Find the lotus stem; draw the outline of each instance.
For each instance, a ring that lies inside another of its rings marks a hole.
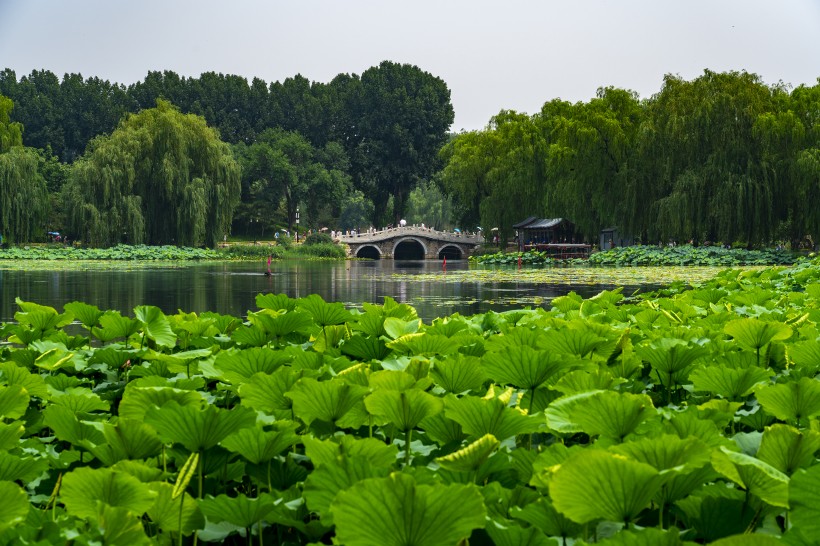
[[[410,466],[410,446],[412,435],[412,429],[407,429],[405,432],[405,466]]]
[[[180,507],[178,520],[179,528],[178,530],[179,534],[179,539],[178,544],[181,546],[183,538],[183,525],[182,527],[183,512],[184,496],[185,494],[184,491],[180,497]]]

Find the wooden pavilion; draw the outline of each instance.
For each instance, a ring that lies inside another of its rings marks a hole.
[[[552,256],[561,259],[565,258],[588,257],[591,251],[591,246],[583,243],[581,236],[576,233],[575,224],[564,218],[556,218],[546,219],[532,216],[512,226],[516,231],[516,237],[518,242],[519,252],[534,249],[547,252]]]

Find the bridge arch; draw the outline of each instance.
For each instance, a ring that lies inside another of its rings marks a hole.
[[[382,258],[382,254],[381,251],[377,245],[370,244],[366,244],[359,247],[356,251],[354,257],[359,258],[378,260]]]
[[[422,260],[426,258],[428,254],[428,250],[423,240],[415,237],[404,237],[396,241],[392,250],[392,255],[395,260]]]
[[[464,258],[464,253],[460,247],[454,244],[446,244],[439,249],[438,256],[439,261],[445,259],[455,260],[460,260]]]

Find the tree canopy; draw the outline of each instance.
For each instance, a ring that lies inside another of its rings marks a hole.
[[[205,244],[213,247],[229,230],[233,212],[240,199],[240,171],[228,145],[220,140],[217,132],[208,126],[202,117],[191,114],[183,114],[166,101],[158,100],[156,107],[126,117],[111,135],[98,137],[90,145],[85,155],[74,163],[69,180],[64,189],[64,198],[69,205],[67,221],[72,232],[91,243],[109,245],[119,242],[197,246]]]
[[[12,100],[0,94],[0,234],[2,241],[15,242],[25,242],[36,238],[38,231],[42,228],[48,209],[48,197],[45,180],[38,170],[38,155],[36,150],[22,146],[23,125],[17,122],[11,122],[10,114],[14,105]]]

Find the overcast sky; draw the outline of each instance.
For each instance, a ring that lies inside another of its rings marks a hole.
[[[671,73],[691,80],[707,68],[715,71],[742,70],[759,74],[766,83],[815,84],[820,76],[820,0],[503,0],[266,0],[0,0],[0,66],[16,70],[18,78],[34,69],[48,69],[60,76],[69,71],[126,84],[141,80],[149,70],[171,70],[189,77],[212,71],[280,81],[299,73],[312,81],[327,82],[340,73],[360,73],[384,60],[413,64],[443,79],[449,86],[455,111],[454,131],[480,129],[502,108],[534,114],[548,100],[588,101],[599,87],[610,85],[635,90],[645,99],[660,90],[664,74]]]

